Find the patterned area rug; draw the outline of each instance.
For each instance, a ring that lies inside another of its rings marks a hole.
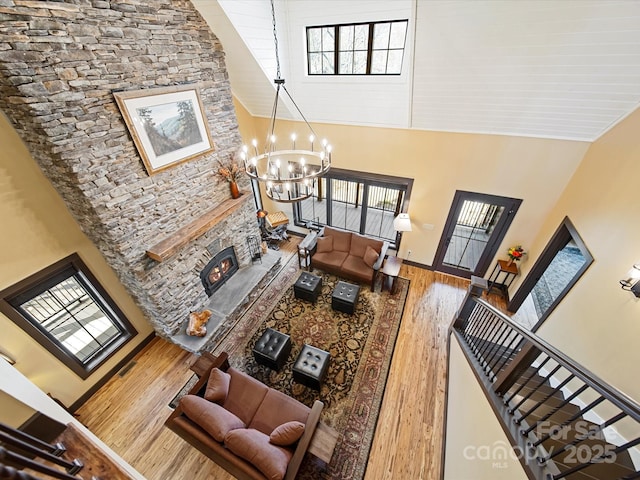
[[[395,295],[386,292],[371,292],[368,286],[361,286],[359,301],[354,316],[331,310],[331,294],[339,278],[319,271],[312,272],[322,277],[323,288],[316,304],[294,298],[293,286],[300,273],[295,256],[288,261],[282,271],[265,290],[264,294],[252,305],[236,326],[215,350],[215,355],[226,350],[233,366],[248,373],[266,384],[295,398],[310,407],[317,398],[325,403],[321,420],[338,431],[340,436],[330,464],[326,465],[311,455],[307,455],[297,479],[359,479],[363,478],[399,327],[410,281],[399,277]],[[304,343],[313,345],[329,352],[331,356],[329,369],[320,393],[292,381],[291,370],[294,362]],[[289,334],[293,344],[289,360],[279,373],[254,363],[251,349],[267,327]]]

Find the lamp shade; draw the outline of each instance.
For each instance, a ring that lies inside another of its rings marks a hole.
[[[410,216],[406,213],[400,213],[393,221],[394,230],[399,232],[403,232],[412,231]]]
[[[620,285],[621,283],[623,289],[630,290],[635,284],[640,283],[640,263],[636,263],[627,273],[624,279],[620,280]]]

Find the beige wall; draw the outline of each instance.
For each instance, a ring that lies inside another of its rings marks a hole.
[[[0,422],[17,429],[33,416],[36,412],[35,410],[2,390],[0,390]]]
[[[456,339],[452,336],[449,363],[449,375],[444,476],[444,480],[524,480],[528,478],[518,460],[489,403],[481,389]]]
[[[82,380],[6,317],[0,313],[0,349],[8,354],[17,361],[15,367],[38,387],[69,405],[81,396],[147,336],[153,331],[151,327],[122,286],[99,252],[81,231],[57,193],[45,177],[4,115],[0,114],[0,215],[2,223],[0,238],[0,289],[5,288],[76,251],[140,333],[86,380]]]
[[[400,256],[407,259],[407,250],[412,249],[410,260],[427,265],[432,264],[455,191],[464,190],[523,199],[523,203],[498,253],[498,258],[506,258],[506,250],[510,245],[521,244],[527,249],[536,237],[542,224],[551,211],[588,148],[588,143],[567,141],[493,135],[466,134],[321,124],[312,126],[319,136],[328,139],[333,146],[332,165],[339,168],[414,178],[414,182],[409,211],[413,225],[413,232],[404,233]],[[267,132],[268,119],[251,117],[245,113],[238,116],[243,141],[249,145],[254,131]],[[293,130],[301,137],[305,131],[301,124],[277,121],[277,137],[288,139]],[[291,212],[288,204],[265,204],[267,209]],[[258,138],[261,146],[265,136],[263,132]],[[433,231],[425,228],[424,224],[434,225]]]
[[[640,261],[640,224],[638,220],[637,194],[640,175],[640,108],[605,135],[591,145],[583,161],[555,207],[546,220],[531,251],[540,252],[565,215],[569,216],[594,258],[594,262],[580,280],[543,325],[538,333],[545,339],[636,400],[640,402],[640,384],[637,379],[636,367],[640,362],[638,343],[640,336],[640,299],[621,289],[618,282],[634,264]]]

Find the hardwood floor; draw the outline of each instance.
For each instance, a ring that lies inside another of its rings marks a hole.
[[[383,402],[365,476],[365,480],[405,478],[431,480],[440,479],[442,464],[442,448],[447,358],[447,329],[464,296],[469,281],[409,266],[403,265],[400,274],[412,281],[392,362]],[[189,367],[196,357],[161,339],[155,339],[135,359],[136,364],[122,377],[116,375],[83,406],[78,410],[79,420],[149,480],[183,479],[233,479],[227,473],[172,432],[162,426],[170,411],[168,403],[191,375]],[[284,250],[295,249],[295,242],[282,244]],[[501,303],[493,295],[490,303]]]

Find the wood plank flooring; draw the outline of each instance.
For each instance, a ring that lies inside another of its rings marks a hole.
[[[442,449],[447,357],[447,329],[464,296],[469,281],[409,266],[403,264],[400,275],[412,281],[391,367],[366,473],[365,480],[406,478],[432,480],[440,479],[442,464]],[[142,474],[151,480],[184,479],[233,479],[227,473],[172,432],[162,426],[171,411],[167,404],[192,374],[188,369],[196,357],[161,339],[155,339],[135,359],[136,364],[122,377],[116,375],[77,412],[82,422]],[[289,243],[280,244],[283,250],[294,251],[298,238]],[[500,303],[499,298],[491,296],[491,303]]]

